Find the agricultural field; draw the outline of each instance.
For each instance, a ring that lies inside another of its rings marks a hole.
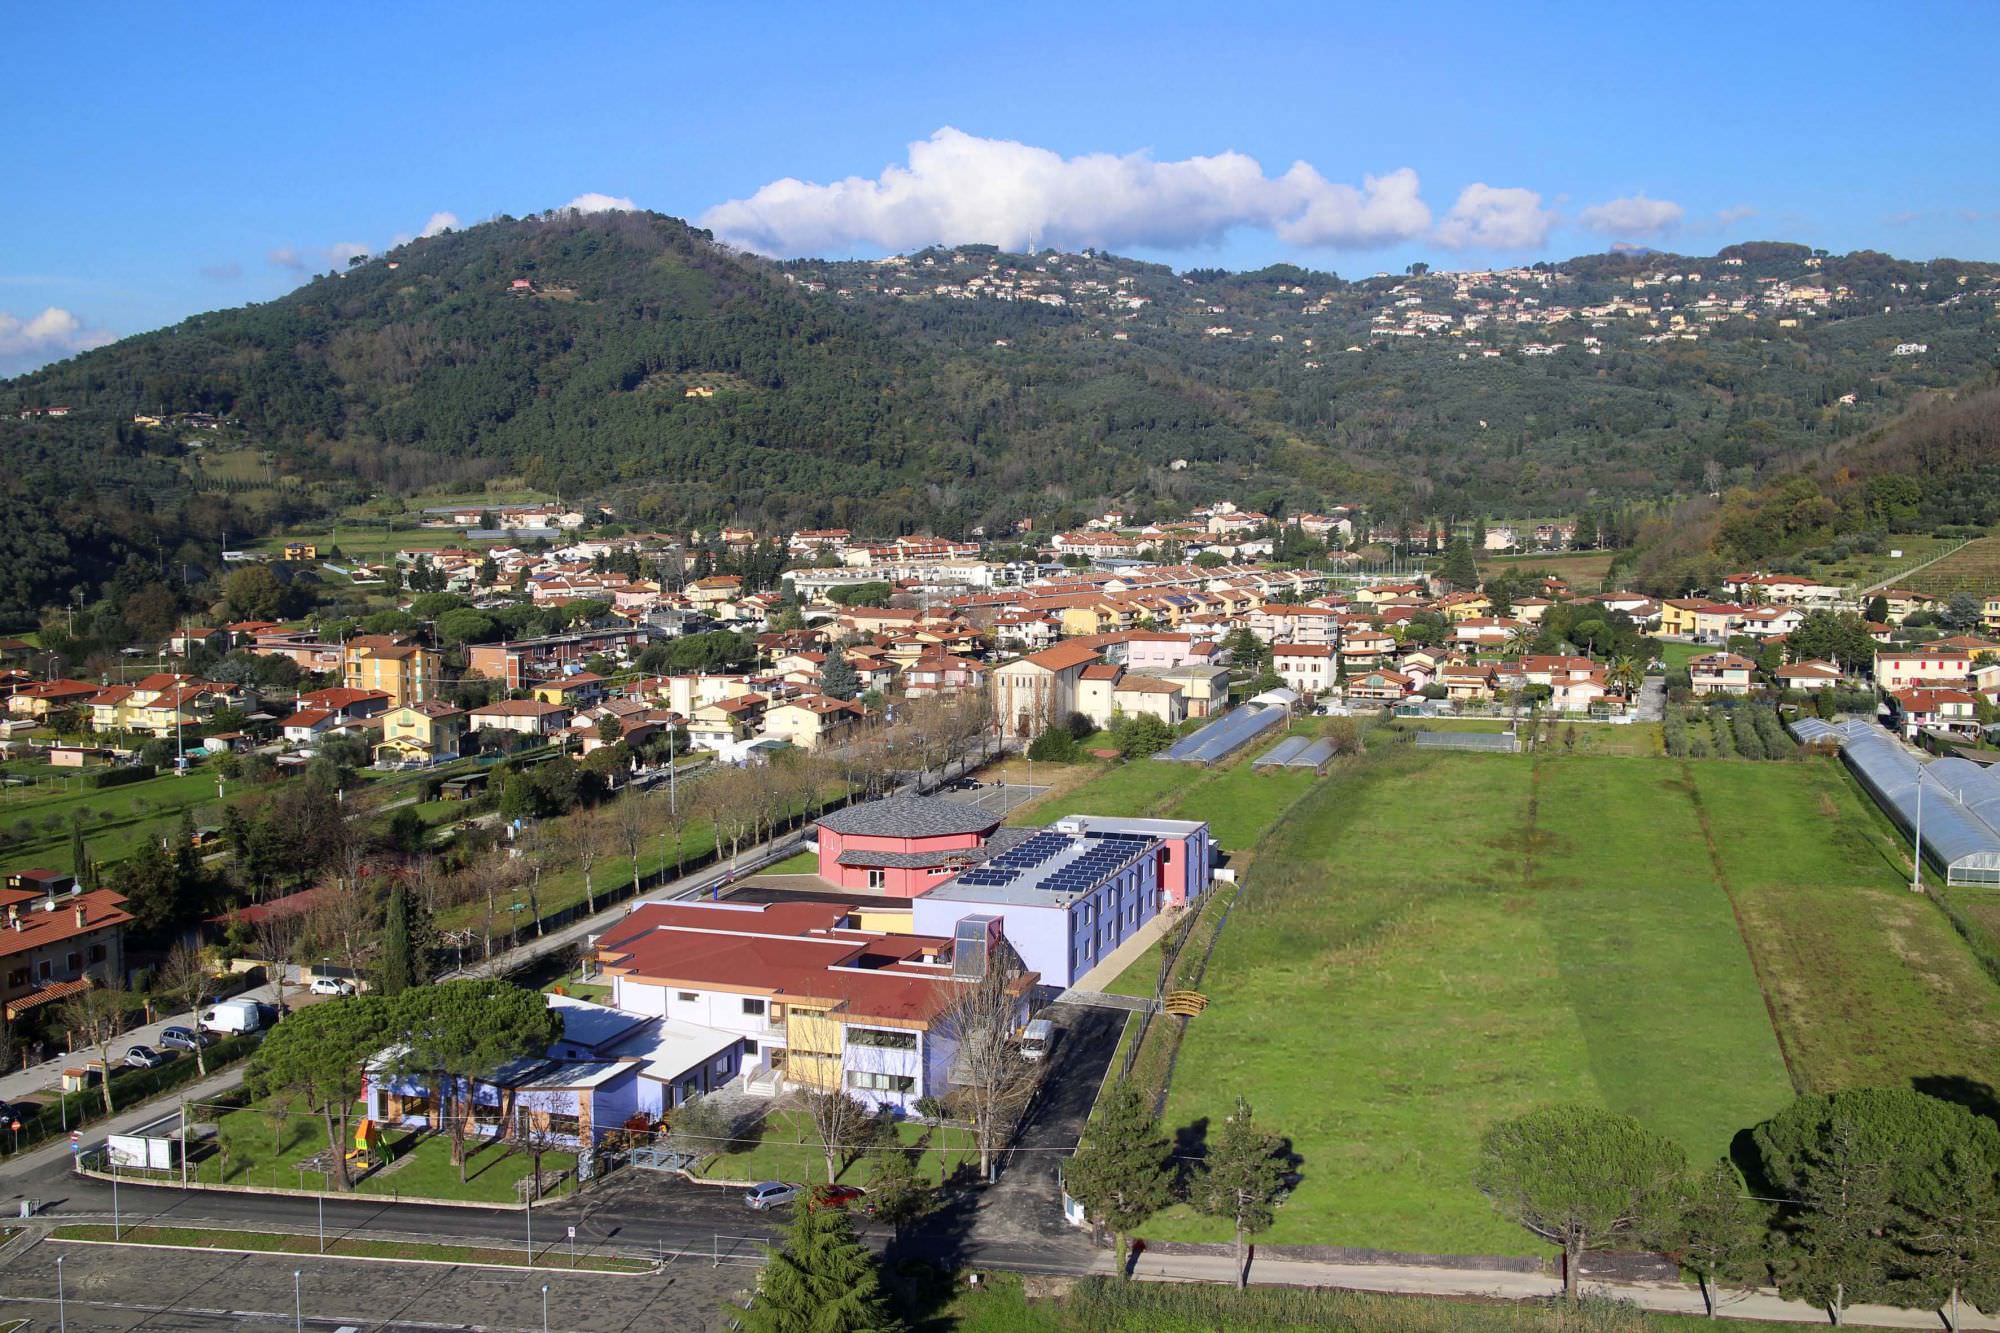
[[[1781,1108],[1793,1090],[1727,896],[1700,855],[1701,828],[1679,767],[1651,759],[1425,754],[1398,746],[1338,770],[1278,828],[1221,939],[1203,985],[1212,1004],[1188,1029],[1166,1108],[1170,1128],[1216,1116],[1238,1088],[1252,1088],[1260,1117],[1293,1137],[1305,1177],[1268,1239],[1364,1245],[1426,1253],[1534,1253],[1529,1237],[1499,1220],[1468,1183],[1479,1134],[1491,1121],[1557,1100],[1585,1100],[1634,1114],[1680,1141],[1697,1160],[1723,1154],[1735,1133]],[[1178,1211],[1148,1229],[1162,1238],[1218,1239],[1213,1224]]]
[[[1598,592],[1610,570],[1614,553],[1609,551],[1538,554],[1510,556],[1479,556],[1476,564],[1483,579],[1515,570],[1543,571],[1565,580],[1577,592]]]
[[[1689,764],[1719,866],[1732,889],[1798,1085],[1807,1090],[1931,1080],[1992,1082],[2000,1061],[2000,991],[1936,905],[1909,891],[1907,850],[1835,761],[1791,764]]]
[[[469,541],[459,529],[426,527],[414,524],[369,523],[294,529],[270,536],[248,545],[246,549],[276,555],[288,541],[315,543],[323,560],[337,547],[346,557],[379,560],[407,547],[461,546],[475,549],[500,544],[494,541]]]
[[[2000,594],[2000,536],[1988,536],[1973,541],[1925,569],[1916,572],[1898,583],[1915,590],[1946,597],[1960,593],[1979,595]]]
[[[167,774],[125,785],[101,789],[87,788],[72,770],[56,770],[45,764],[34,767],[35,785],[0,787],[0,833],[7,834],[9,862],[25,866],[40,863],[56,869],[69,869],[70,828],[73,817],[81,818],[89,856],[99,862],[122,859],[147,838],[158,837],[177,828],[183,811],[192,811],[197,823],[219,823],[221,804],[238,798],[241,787],[224,784],[224,799],[218,800],[215,773],[199,768],[183,776]]]
[[[1543,746],[1568,753],[1613,755],[1656,756],[1662,754],[1661,729],[1658,723],[1637,723],[1621,724],[1557,721]],[[1404,720],[1398,724],[1417,730],[1497,733],[1506,730],[1511,723],[1502,718],[1427,718]]]

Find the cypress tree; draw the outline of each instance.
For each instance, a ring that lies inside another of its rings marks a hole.
[[[405,890],[399,885],[392,889],[388,900],[384,934],[379,966],[378,988],[384,996],[394,996],[416,984],[408,906]]]
[[[82,826],[80,814],[73,814],[71,821],[71,854],[73,874],[77,883],[87,889],[92,888],[90,866]]]
[[[751,1307],[741,1315],[741,1327],[749,1333],[897,1333],[903,1326],[893,1314],[882,1291],[873,1257],[857,1240],[846,1212],[831,1208],[810,1208],[801,1203],[782,1247],[770,1252]]]

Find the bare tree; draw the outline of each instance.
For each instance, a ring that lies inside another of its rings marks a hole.
[[[853,1153],[873,1142],[878,1132],[877,1119],[861,1102],[843,1090],[837,1088],[829,1091],[804,1089],[798,1095],[824,1157],[828,1184],[832,1184]]]
[[[303,935],[300,916],[268,905],[253,926],[254,943],[258,954],[269,970],[280,1014],[288,1013],[287,988],[290,981],[288,969],[295,960]]]
[[[595,915],[594,867],[602,852],[604,827],[602,815],[597,807],[586,807],[579,810],[561,826],[563,833],[563,849],[582,871],[586,900],[586,915]]]
[[[1013,950],[1002,940],[977,981],[940,981],[941,1008],[931,1030],[953,1050],[948,1099],[973,1126],[983,1179],[992,1179],[994,1159],[1033,1097],[1041,1079],[1043,1064],[1022,1057],[1015,1037],[1027,1016],[1027,995],[1034,981]]]
[[[634,895],[641,893],[642,879],[640,867],[640,854],[650,829],[649,813],[641,794],[636,787],[628,790],[611,805],[611,824],[619,846],[630,859],[630,868]]]
[[[153,983],[154,992],[176,1008],[190,1011],[190,1027],[196,1034],[194,1053],[199,1074],[206,1076],[205,1052],[197,1018],[200,1002],[211,982],[211,972],[203,953],[186,938],[173,945]]]
[[[506,1138],[508,1149],[528,1155],[532,1165],[531,1192],[533,1201],[540,1202],[544,1192],[542,1161],[546,1153],[572,1150],[575,1146],[575,1139],[558,1134],[551,1129],[547,1109],[518,1102],[513,1106],[511,1121]]]
[[[303,956],[323,955],[336,959],[351,977],[360,978],[380,941],[382,926],[381,911],[374,886],[359,875],[340,875],[316,893],[314,903],[302,922],[298,951]]]
[[[101,1091],[106,1114],[115,1113],[111,1084],[110,1042],[122,1032],[126,1010],[130,997],[120,982],[115,980],[101,986],[92,986],[63,1001],[58,1013],[59,1020],[75,1039],[96,1050],[101,1076]]]

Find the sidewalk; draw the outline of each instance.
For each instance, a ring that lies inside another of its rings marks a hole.
[[[1513,1300],[1542,1299],[1561,1294],[1559,1278],[1509,1271],[1364,1264],[1341,1264],[1258,1258],[1250,1266],[1251,1284],[1334,1288],[1395,1294],[1493,1298]],[[1700,1290],[1692,1285],[1657,1283],[1603,1283],[1585,1279],[1585,1293],[1628,1302],[1652,1312],[1699,1316],[1705,1313]],[[1724,1289],[1717,1315],[1723,1318],[1825,1325],[1830,1321],[1825,1309],[1782,1299],[1769,1289],[1748,1292]],[[1228,1283],[1234,1281],[1234,1259],[1228,1255],[1167,1255],[1142,1250],[1133,1275],[1144,1280]],[[1944,1326],[1938,1312],[1874,1305],[1852,1305],[1843,1314],[1846,1325],[1900,1329],[1938,1329]],[[2000,1320],[1984,1317],[1965,1306],[1959,1326],[1967,1330],[2000,1330]]]
[[[24,1069],[0,1075],[0,1101],[14,1102],[24,1099],[53,1099],[63,1070],[96,1060],[94,1051],[80,1050],[72,1053],[64,1053]],[[189,1010],[180,1010],[120,1034],[111,1044],[112,1059],[116,1063],[132,1045],[150,1045],[158,1049],[157,1037],[168,1026],[194,1027],[195,1017]],[[276,1005],[276,987],[268,984],[243,992],[240,997]],[[288,997],[295,1003],[300,997],[297,981],[287,981]],[[188,1054],[180,1053],[175,1058],[190,1059]]]
[[[84,1129],[85,1144],[99,1144],[111,1134],[126,1133],[175,1113],[183,1099],[191,1103],[210,1100],[240,1084],[247,1062],[242,1062],[183,1087],[120,1110],[111,1117],[92,1121]],[[72,1155],[67,1141],[58,1137],[0,1164],[0,1211],[13,1216],[25,1181],[59,1163],[67,1169]]]

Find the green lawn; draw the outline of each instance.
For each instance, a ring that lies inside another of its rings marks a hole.
[[[1664,639],[1660,644],[1660,658],[1665,664],[1669,671],[1684,668],[1693,658],[1717,650],[1713,645],[1705,645]]]
[[[1248,1092],[1271,1127],[1294,1138],[1305,1176],[1268,1238],[1446,1253],[1536,1253],[1527,1235],[1497,1218],[1469,1182],[1478,1136],[1491,1121],[1560,1099],[1594,1102],[1637,1115],[1680,1140],[1696,1160],[1722,1154],[1734,1133],[1779,1109],[1791,1094],[1774,1036],[1726,899],[1699,856],[1697,820],[1677,767],[1643,759],[1426,754],[1396,746],[1340,771],[1304,799],[1264,846],[1203,983],[1212,1004],[1188,1029],[1168,1102],[1168,1124],[1182,1127],[1222,1113],[1238,1089]],[[1162,1238],[1221,1239],[1217,1226],[1179,1210],[1148,1228]]]
[[[764,874],[810,874],[818,872],[818,853],[811,851],[802,851],[780,861],[770,864],[757,873]]]
[[[801,1110],[778,1109],[768,1115],[756,1137],[737,1141],[730,1151],[706,1160],[697,1173],[711,1179],[738,1180],[775,1180],[806,1184],[826,1182],[825,1159],[814,1137],[810,1121]],[[938,1171],[941,1151],[947,1172],[967,1159],[976,1163],[977,1155],[970,1131],[949,1126],[930,1126],[902,1121],[894,1126],[898,1143],[906,1149],[925,1149],[917,1164],[920,1175]],[[840,1169],[839,1180],[865,1188],[873,1181],[876,1156],[872,1151],[860,1155]]]
[[[1021,811],[1018,817],[1010,817],[1010,822],[1029,825],[1047,825],[1070,813],[1135,816],[1150,815],[1174,793],[1201,780],[1203,771],[1192,767],[1148,758],[1112,765],[1084,783],[1052,795]]]
[[[356,1182],[355,1191],[364,1195],[443,1198],[492,1203],[515,1203],[519,1199],[515,1185],[529,1177],[533,1165],[528,1157],[497,1144],[469,1141],[464,1183],[451,1163],[448,1137],[411,1130],[389,1130],[382,1141],[390,1164]],[[282,1115],[262,1102],[220,1116],[217,1135],[222,1151],[207,1154],[194,1164],[193,1178],[201,1182],[294,1189],[318,1189],[326,1186],[322,1173],[298,1167],[327,1148],[324,1122],[309,1115]],[[543,1159],[544,1173],[573,1168],[573,1154],[548,1152]]]

